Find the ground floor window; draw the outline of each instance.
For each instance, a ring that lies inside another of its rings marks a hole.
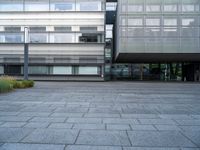
[[[93,67],[82,66],[78,67],[78,74],[83,75],[88,75],[86,74],[92,75],[96,75],[100,74],[100,69],[97,67]]]
[[[112,65],[110,72],[113,79],[119,79],[138,80],[152,80],[171,81],[181,81],[183,78],[183,69],[182,65],[186,65],[185,64],[179,63],[153,63],[149,64],[118,64]],[[108,69],[107,72],[109,72]]]
[[[72,66],[50,66],[52,65],[46,66],[31,66],[33,65],[29,66],[29,75],[101,75],[102,70],[101,68],[103,67],[99,66]],[[0,66],[0,74],[11,75],[23,75],[23,66],[21,65],[3,65],[5,66]]]
[[[70,66],[54,66],[53,69],[53,74],[56,75],[71,75],[72,73],[72,67]]]

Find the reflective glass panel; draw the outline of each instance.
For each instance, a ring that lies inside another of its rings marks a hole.
[[[90,1],[86,0],[88,1],[84,0],[86,1],[81,0],[83,1],[79,1],[75,4],[77,4],[76,7],[77,11],[101,11],[102,9],[102,2],[100,1]]]
[[[25,10],[28,11],[48,11],[49,9],[49,0],[26,0],[25,3]]]
[[[160,10],[160,5],[147,5],[146,7],[146,11],[149,12],[159,12]]]
[[[131,12],[142,12],[143,10],[143,5],[137,5],[129,4],[128,7],[128,11]]]
[[[164,19],[164,26],[177,26],[177,19]]]
[[[44,34],[40,33],[42,34],[38,33],[31,33],[30,36],[30,43],[47,43],[47,34]]]
[[[98,75],[99,74],[98,67],[79,67],[79,71],[78,74],[83,75]]]
[[[23,0],[0,0],[0,11],[23,11]]]
[[[57,33],[53,34],[54,36],[54,42],[57,43],[72,43],[76,40],[74,40],[75,36],[73,33]]]
[[[75,0],[52,0],[50,6],[51,4],[51,11],[75,11]]]
[[[143,24],[143,19],[141,18],[129,18],[128,21],[128,25],[131,26],[142,26]]]
[[[167,12],[177,12],[177,5],[164,5],[164,11]]]
[[[70,67],[66,66],[54,66],[53,69],[53,74],[60,75],[72,74],[72,67],[68,66]]]
[[[146,25],[149,26],[160,26],[160,19],[152,18],[148,19],[146,19]]]

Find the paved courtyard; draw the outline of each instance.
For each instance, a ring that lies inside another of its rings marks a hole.
[[[199,150],[200,146],[200,84],[182,83],[124,82],[68,82],[36,82],[35,88],[29,89],[22,89],[9,93],[0,95],[0,150]]]

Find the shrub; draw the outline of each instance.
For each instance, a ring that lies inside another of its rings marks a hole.
[[[22,81],[21,81],[25,88],[33,87],[34,85],[34,81],[30,80],[24,80]]]
[[[22,81],[17,81],[15,85],[17,86],[14,88],[20,88],[18,89],[22,88],[25,88],[25,86]]]
[[[8,92],[13,90],[13,85],[8,82],[9,81],[4,80],[0,80],[0,93]]]
[[[26,80],[18,81],[13,77],[7,76],[1,76],[0,79],[0,93],[4,92],[8,92],[14,89],[21,88],[26,88],[33,87],[34,85],[34,81],[30,80]]]

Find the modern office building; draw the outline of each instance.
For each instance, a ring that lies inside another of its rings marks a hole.
[[[23,77],[24,47],[24,28],[29,27],[29,73],[31,79],[46,80],[103,80],[104,70],[104,61],[105,11],[105,0],[0,0],[0,74],[19,76]]]
[[[125,71],[127,75],[134,76],[139,79],[149,79],[172,80],[200,80],[200,4],[200,0],[118,0],[117,16],[115,30],[116,35],[115,38],[115,61],[119,63],[133,63],[130,65],[118,67],[122,69],[122,75]]]
[[[44,80],[98,80],[100,81],[114,79],[142,80],[187,81],[200,81],[200,0],[97,0],[0,0],[0,74],[5,74],[23,77],[24,47],[24,28],[29,26],[29,35],[30,39],[29,48],[29,74],[31,79]]]

